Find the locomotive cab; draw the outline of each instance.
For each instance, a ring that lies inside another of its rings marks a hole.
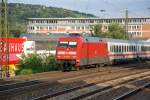
[[[63,71],[66,70],[71,70],[72,67],[76,65],[77,53],[79,42],[78,44],[78,39],[76,38],[60,38],[57,45],[56,50],[56,57],[57,63],[60,67],[61,65],[61,67]]]
[[[57,59],[61,59],[66,60],[64,59],[69,60],[69,59],[72,60],[76,58],[77,43],[78,42],[72,41],[61,41],[59,42],[58,43],[57,48],[56,52],[57,51],[56,53],[57,57],[56,55]]]

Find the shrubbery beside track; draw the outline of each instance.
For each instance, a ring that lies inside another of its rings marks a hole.
[[[16,72],[17,75],[24,75],[36,73],[45,72],[49,71],[58,70],[58,68],[55,63],[55,57],[52,55],[47,55],[49,56],[45,55],[31,54],[27,55],[22,55],[22,58],[18,67],[18,70]]]

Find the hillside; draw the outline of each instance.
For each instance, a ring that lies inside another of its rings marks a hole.
[[[30,17],[31,18],[37,18],[35,17],[39,18],[41,17],[43,18],[50,17],[54,18],[54,17],[58,18],[73,17],[75,18],[80,17],[95,17],[94,15],[90,14],[81,13],[77,11],[73,11],[61,8],[51,7],[46,7],[39,5],[23,4],[10,3],[8,6],[9,6],[9,14],[8,12],[9,20],[9,28],[12,34],[13,33],[21,33],[25,32],[26,28],[26,23],[25,19]]]

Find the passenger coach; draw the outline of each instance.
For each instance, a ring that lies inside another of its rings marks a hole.
[[[135,60],[146,60],[150,59],[150,42],[146,41],[132,40],[127,40],[111,39],[102,39],[106,41],[108,46],[108,50],[109,54],[108,54],[110,62],[113,63],[117,63],[126,61]]]

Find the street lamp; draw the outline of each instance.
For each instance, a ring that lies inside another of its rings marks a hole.
[[[105,9],[101,9],[100,12],[104,14],[105,11],[106,13],[106,10]],[[103,15],[102,17],[104,17]]]

